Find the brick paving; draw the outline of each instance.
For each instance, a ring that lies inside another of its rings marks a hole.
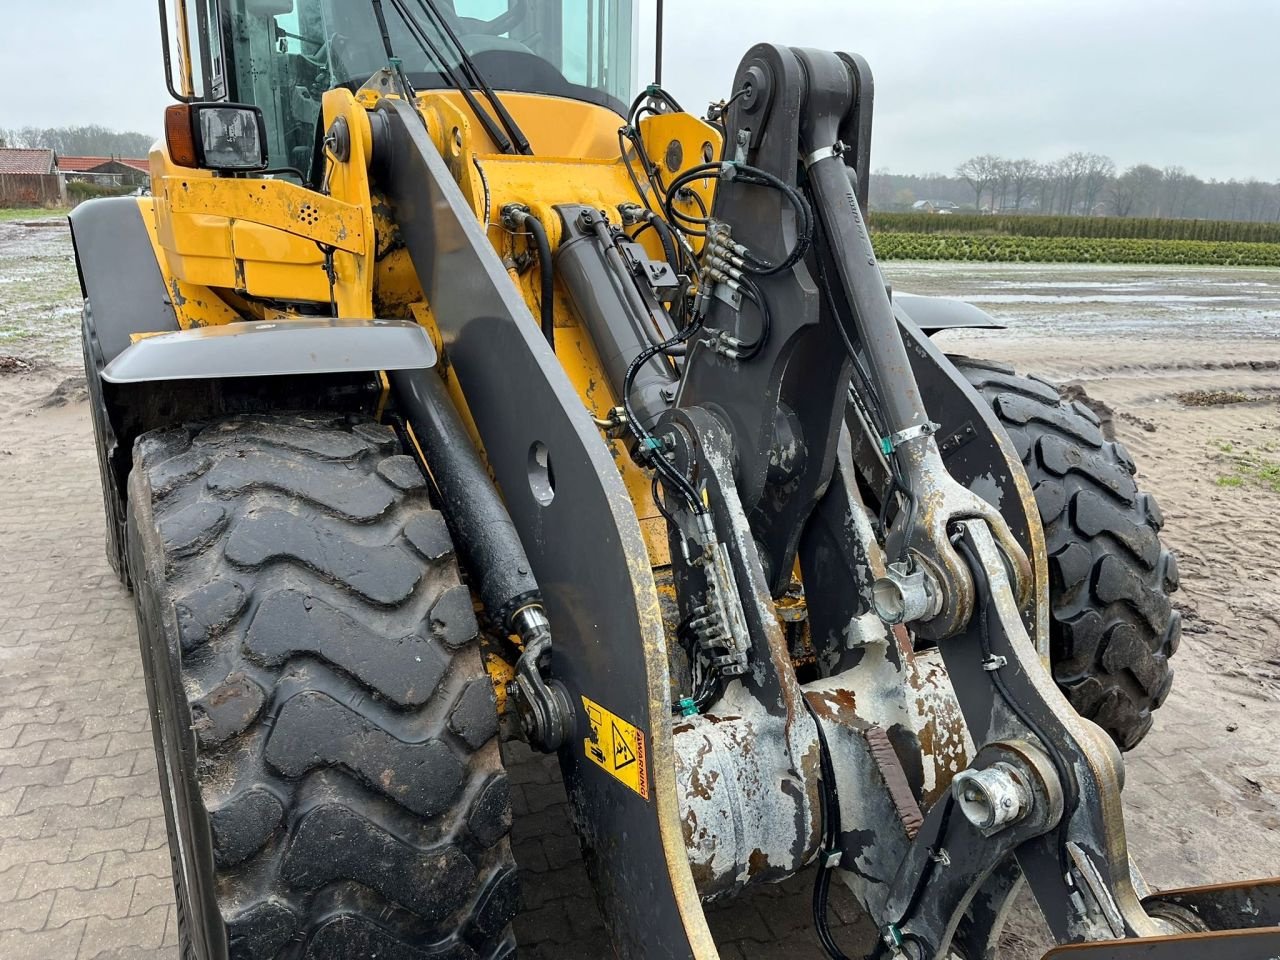
[[[106,563],[91,430],[83,404],[37,412],[21,404],[0,415],[0,960],[176,960],[176,936],[166,841],[131,604]],[[1278,714],[1274,687],[1261,691],[1252,681],[1223,679],[1184,649],[1179,666],[1183,690],[1164,710],[1156,732],[1130,764],[1128,796],[1133,846],[1152,873],[1172,883],[1262,875],[1280,861],[1280,770],[1272,750],[1259,755],[1255,744],[1273,741]],[[554,763],[515,745],[509,748],[516,818],[513,842],[524,880],[525,910],[516,923],[524,958],[597,959],[607,954],[600,915],[592,901]],[[810,928],[811,872],[707,911],[724,960],[818,960],[822,955]],[[866,938],[849,897],[833,887],[833,925],[850,951]],[[49,385],[33,382],[23,385],[37,396]],[[1223,735],[1228,711],[1237,732]]]
[[[0,423],[0,729],[0,958],[7,960],[110,960],[177,956],[168,853],[132,608],[105,560],[90,427],[83,406],[47,411],[13,410]],[[41,448],[15,443],[12,432],[25,416],[39,416]],[[38,468],[55,470],[54,482]]]

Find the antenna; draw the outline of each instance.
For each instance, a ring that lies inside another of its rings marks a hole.
[[[664,0],[656,0],[656,37],[655,70],[654,82],[660,86],[662,82],[663,64],[664,9]]]

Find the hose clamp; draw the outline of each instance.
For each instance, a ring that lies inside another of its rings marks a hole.
[[[810,154],[804,158],[804,164],[807,169],[819,162],[834,157],[842,157],[849,147],[841,141],[838,141],[831,146],[820,149]]]
[[[927,422],[903,430],[881,440],[881,449],[884,456],[889,456],[897,449],[906,444],[918,439],[934,435],[940,428],[938,424],[931,422]]]

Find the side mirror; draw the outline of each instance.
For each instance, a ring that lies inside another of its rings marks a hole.
[[[215,102],[172,105],[167,108],[165,120],[166,141],[171,161],[179,166],[227,172],[248,172],[265,170],[268,165],[267,131],[262,111],[258,106]]]

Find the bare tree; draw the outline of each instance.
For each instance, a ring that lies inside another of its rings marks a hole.
[[[1035,186],[1039,213],[1046,215],[1053,214],[1058,195],[1059,177],[1056,164],[1048,163],[1036,165],[1035,178]]]
[[[1270,183],[1256,179],[1204,182],[1181,167],[1170,166],[1160,170],[1148,164],[1135,164],[1118,176],[1110,157],[1077,151],[1052,164],[1038,164],[1026,159],[1010,160],[988,154],[973,157],[958,168],[954,177],[941,174],[896,175],[882,169],[873,175],[872,200],[875,209],[907,209],[917,197],[944,204],[958,204],[970,200],[977,210],[1036,210],[1042,214],[1091,215],[1103,210],[1124,217],[1194,218],[1220,220],[1238,219],[1251,221],[1280,220],[1280,182]],[[28,131],[0,131],[10,144],[26,143],[32,137]]]
[[[1031,196],[1039,170],[1039,165],[1034,161],[1026,158],[1007,162],[1005,166],[1008,177],[1008,184],[1012,191],[1013,205],[1013,210],[1021,210],[1023,203]]]
[[[1266,185],[1255,178],[1250,178],[1244,185],[1244,203],[1247,219],[1252,222],[1260,219],[1266,196]]]
[[[994,180],[991,198],[991,212],[1000,212],[1004,210],[1007,204],[1007,196],[1012,176],[1012,172],[1010,168],[1010,161],[996,157],[993,166],[993,176]]]
[[[75,156],[108,156],[138,158],[147,156],[154,137],[135,132],[120,132],[98,125],[48,128],[27,127],[0,132],[0,136],[10,147],[51,149],[60,155]]]
[[[975,193],[975,207],[980,211],[982,207],[982,195],[992,189],[998,181],[1000,158],[990,154],[971,158],[960,165],[956,171],[957,176],[966,181]]]
[[[1083,152],[1073,152],[1062,159],[1055,167],[1056,176],[1061,202],[1061,212],[1067,216],[1074,213],[1081,184],[1089,165],[1089,155]]]
[[[1243,192],[1243,185],[1237,180],[1233,178],[1225,184],[1225,196],[1229,204],[1229,211],[1226,216],[1226,219],[1232,220],[1236,219],[1237,212]]]
[[[1128,169],[1111,184],[1111,206],[1116,215],[1122,217],[1145,215],[1157,197],[1164,176],[1162,172],[1154,167],[1146,164],[1139,164]]]
[[[1115,176],[1115,165],[1111,158],[1102,155],[1090,153],[1086,155],[1080,183],[1080,189],[1085,215],[1093,215],[1104,190]]]
[[[1178,217],[1183,201],[1187,176],[1185,169],[1179,166],[1167,166],[1162,172],[1162,187],[1156,209],[1156,216]]]

